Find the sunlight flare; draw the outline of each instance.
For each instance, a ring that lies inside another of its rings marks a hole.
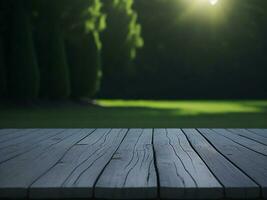
[[[215,5],[218,3],[218,0],[209,0],[210,4],[214,6]]]

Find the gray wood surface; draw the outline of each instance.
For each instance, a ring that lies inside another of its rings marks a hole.
[[[249,131],[245,129],[227,129],[233,133],[245,138],[247,138],[251,140],[255,140],[253,141],[260,143],[264,145],[267,145],[267,138],[256,134],[253,134]]]
[[[125,138],[119,148],[116,152],[100,177],[95,187],[95,197],[102,199],[157,199],[157,180],[156,173],[154,165],[154,161],[152,143],[152,129],[131,129],[127,134]]]
[[[253,133],[257,134],[263,137],[267,138],[267,129],[249,129],[247,130]]]
[[[209,170],[205,164],[198,155],[192,148],[188,142],[185,136],[180,129],[155,129],[154,134],[154,144],[156,159],[157,166],[159,174],[160,188],[160,197],[164,199],[217,199],[223,197],[223,188]]]
[[[225,137],[242,146],[246,148],[256,152],[265,156],[267,156],[267,146],[263,144],[259,143],[254,140],[252,140],[246,137],[242,137],[238,134],[237,133],[236,135],[234,130],[230,131],[225,129],[212,129],[216,132]]]
[[[243,173],[222,155],[214,149],[214,147],[195,129],[183,129],[184,132],[190,142],[190,143],[195,150],[200,156],[209,168],[224,187],[225,189],[225,196],[228,198],[243,199],[260,198],[260,189],[258,185]]]
[[[250,150],[240,145],[210,129],[199,129],[200,132],[214,145],[216,149],[220,152],[227,158],[231,161],[240,169],[247,175],[251,178],[258,184],[261,186],[262,193],[263,197],[267,198],[267,157]]]
[[[0,149],[10,148],[10,147],[26,143],[30,140],[37,138],[43,135],[44,132],[46,132],[46,130],[43,130],[41,131],[37,129],[32,130],[34,131],[28,132],[24,131],[26,132],[19,133],[19,135],[17,137],[3,141],[0,144]]]
[[[49,141],[44,145],[40,145],[40,147],[19,156],[14,159],[5,162],[0,165],[0,198],[27,198],[27,190],[30,185],[44,173],[52,167],[68,150],[73,145],[81,140],[89,134],[90,130],[76,129],[70,129],[65,131],[65,135],[64,139],[57,142],[53,141],[55,140]]]
[[[2,148],[0,144],[0,164],[23,154],[34,149],[34,148],[38,148],[40,144],[45,143],[45,139],[46,140],[58,134],[64,130],[65,129],[43,129],[33,135],[29,134],[30,138],[23,138],[22,143],[21,141],[19,142],[15,140],[12,140],[15,142],[9,141],[8,140],[8,145],[4,145],[6,146]]]
[[[127,131],[127,129],[98,129],[92,133],[92,134],[80,141],[70,148],[66,154],[53,166],[48,170],[31,185],[29,193],[30,198],[36,199],[53,198],[53,199],[60,198],[92,198],[93,194],[93,188],[98,177],[119,146]]]
[[[11,133],[13,133],[20,130],[21,129],[13,129],[9,128],[11,129],[0,129],[0,138],[5,135],[7,135]]]
[[[9,141],[16,140],[22,137],[26,137],[25,136],[27,137],[28,134],[34,132],[38,131],[38,129],[20,129],[20,130],[10,133],[4,135],[0,137],[0,146],[1,148],[1,144],[5,143]]]
[[[257,199],[261,197],[267,199],[267,139],[266,135],[267,129],[110,129],[0,129],[0,199],[77,199],[81,198],[88,199],[178,199]]]

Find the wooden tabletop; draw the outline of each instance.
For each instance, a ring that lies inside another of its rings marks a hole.
[[[149,129],[0,129],[0,198],[19,199],[64,199],[73,198],[96,199],[267,199],[267,129],[154,129]]]

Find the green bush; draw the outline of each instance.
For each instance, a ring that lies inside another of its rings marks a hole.
[[[38,96],[39,88],[39,72],[34,46],[32,34],[32,29],[30,15],[29,11],[26,8],[24,1],[17,1],[13,3],[12,12],[12,16],[10,34],[9,61],[10,66],[8,67],[9,83],[8,81],[9,89],[9,95],[17,100],[30,100],[35,98]]]
[[[124,84],[131,81],[125,79],[125,75],[130,76],[136,73],[136,69],[134,66],[134,61],[137,55],[137,50],[143,47],[144,43],[141,32],[141,25],[138,21],[138,15],[133,6],[134,4],[134,0],[112,0],[104,2],[103,11],[107,15],[106,24],[106,30],[104,31],[102,36],[103,46],[102,50],[103,54],[103,81],[101,85],[101,90],[104,95],[109,96],[115,92],[111,90],[119,91],[119,93],[125,93],[122,89]],[[112,83],[113,89],[110,83]]]
[[[101,44],[100,34],[105,28],[105,22],[106,16],[102,13],[102,9],[103,3],[99,0],[82,0],[78,1],[72,2],[68,6],[72,6],[64,16],[64,20],[67,22],[65,28],[65,35],[67,38],[67,43],[68,59],[70,67],[72,97],[76,98],[80,98],[84,97],[91,98],[95,95],[99,87],[101,70],[100,63],[100,55],[102,43]]]

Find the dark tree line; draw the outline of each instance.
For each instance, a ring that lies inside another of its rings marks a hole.
[[[112,63],[112,59],[118,59],[125,56],[125,60],[122,65],[135,56],[135,50],[138,46],[137,42],[133,41],[136,37],[140,37],[140,31],[136,33],[130,32],[137,27],[136,15],[132,9],[132,1],[126,0],[110,0],[104,3],[100,0],[59,0],[55,1],[39,0],[2,0],[0,7],[1,11],[0,28],[0,93],[2,97],[8,97],[17,100],[31,100],[39,98],[48,99],[85,98],[93,98],[100,87],[102,55],[102,47],[104,44],[101,37],[101,33],[105,31],[106,27],[111,31],[107,16],[111,16],[117,12],[122,19],[127,19],[119,25],[124,34],[118,36],[119,40],[115,42],[115,46],[121,45],[120,51],[110,57],[105,53],[103,58],[107,58],[104,64]],[[121,33],[119,31],[112,33],[112,37],[105,34],[104,41],[108,44],[113,40],[113,36]],[[120,55],[121,51],[126,55]]]
[[[105,1],[104,5],[103,10],[107,15],[107,25],[106,30],[102,33],[103,48],[103,52],[102,56],[103,60],[103,80],[101,89],[105,94],[106,97],[110,96],[114,93],[114,89],[117,89],[117,93],[123,94],[121,90],[122,89],[121,84],[124,77],[130,81],[131,76],[135,74],[134,70],[137,69],[133,62],[137,55],[137,50],[143,47],[144,40],[141,36],[141,25],[137,21],[137,13],[133,9],[134,0],[126,0],[122,1]]]
[[[144,40],[144,46],[138,53],[137,59],[134,62],[134,71],[129,74],[121,70],[116,72],[117,80],[117,84],[110,84],[108,89],[100,91],[102,97],[125,98],[171,98],[175,99],[186,98],[267,98],[267,42],[267,1],[259,0],[219,0],[218,5],[214,6],[206,5],[193,9],[190,4],[199,0],[186,1],[188,0],[135,0],[133,9],[138,13],[138,20],[142,27],[142,36]],[[108,76],[112,79],[113,75]]]
[[[220,0],[217,6],[204,6],[192,9],[187,0],[60,0],[54,1],[44,0],[0,0],[0,96],[21,100],[43,99],[90,98],[98,97],[107,98],[267,98],[267,78],[266,74],[267,58],[267,2],[262,0]]]

